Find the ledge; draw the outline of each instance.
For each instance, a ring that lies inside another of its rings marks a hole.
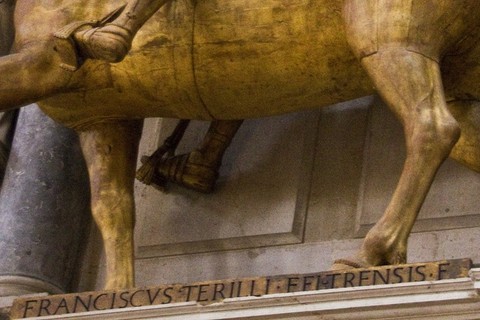
[[[470,277],[454,279],[362,287],[334,289],[292,293],[275,294],[259,297],[247,297],[226,299],[221,302],[204,305],[193,302],[120,309],[56,316],[46,316],[32,319],[160,319],[180,320],[247,319],[325,319],[328,315],[328,319],[479,319],[480,309],[480,268],[470,269]]]

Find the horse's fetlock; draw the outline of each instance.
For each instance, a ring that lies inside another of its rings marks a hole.
[[[403,264],[407,262],[407,252],[406,248],[400,248],[400,247],[396,250],[392,252],[391,252],[387,260],[388,260],[388,264],[392,265]]]
[[[384,254],[388,251],[389,243],[391,243],[391,235],[385,230],[378,230],[374,227],[366,236],[364,240],[363,246],[365,250],[370,252],[369,257],[377,257],[380,261],[384,259]],[[378,264],[377,262],[372,264]]]
[[[399,239],[397,232],[394,230],[376,225],[369,231],[364,240],[362,247],[362,258],[370,265],[382,265],[398,263],[403,263],[406,261],[407,243],[403,241],[401,237]]]

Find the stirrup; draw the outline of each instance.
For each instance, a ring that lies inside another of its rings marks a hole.
[[[165,159],[160,165],[157,170],[157,174],[155,176],[155,180],[163,182],[165,187],[165,182],[173,182],[186,188],[205,193],[210,193],[213,191],[215,183],[218,177],[218,170],[219,166],[209,166],[199,163],[194,162],[192,154],[199,151],[193,151],[192,153],[175,156]]]
[[[141,158],[142,166],[136,171],[136,179],[147,185],[152,185],[156,187],[161,187],[162,191],[164,191],[167,182],[155,177],[155,173],[157,169],[166,158],[173,157],[178,146],[191,120],[181,119],[176,126],[173,132],[155,152],[150,156],[144,156]]]

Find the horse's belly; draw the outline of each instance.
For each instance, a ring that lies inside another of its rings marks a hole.
[[[328,105],[371,93],[372,87],[367,77],[349,49],[346,41],[341,14],[342,0],[292,0],[288,1],[268,0],[235,1],[227,0],[200,0],[195,7],[187,0],[177,0],[157,13],[141,30],[135,39],[133,49],[125,61],[111,67],[111,87],[88,91],[73,107],[71,102],[69,108],[79,108],[76,114],[95,115],[101,117],[168,117],[206,119],[227,119],[260,117]]]
[[[372,86],[347,45],[341,12],[342,1],[333,0],[313,1],[305,0],[283,1],[235,1],[224,0],[220,1],[202,1],[196,10],[194,60],[196,82],[200,96],[211,114],[216,118],[245,118],[265,116],[327,105],[361,96],[371,92]]]

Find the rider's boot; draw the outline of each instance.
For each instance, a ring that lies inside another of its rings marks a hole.
[[[88,59],[94,59],[103,60],[109,62],[118,62],[122,61],[130,49],[133,38],[142,25],[161,7],[170,0],[131,0],[115,20],[102,26],[93,28],[87,26],[76,31],[73,35],[73,39],[75,42],[80,55],[83,60]]]
[[[225,152],[243,121],[244,120],[223,120],[221,121],[213,121],[200,147],[189,153],[175,156],[165,159],[158,167],[158,178],[163,181],[169,181],[183,186],[187,188],[206,193],[212,192],[216,181],[218,177],[218,172],[223,156]]]

